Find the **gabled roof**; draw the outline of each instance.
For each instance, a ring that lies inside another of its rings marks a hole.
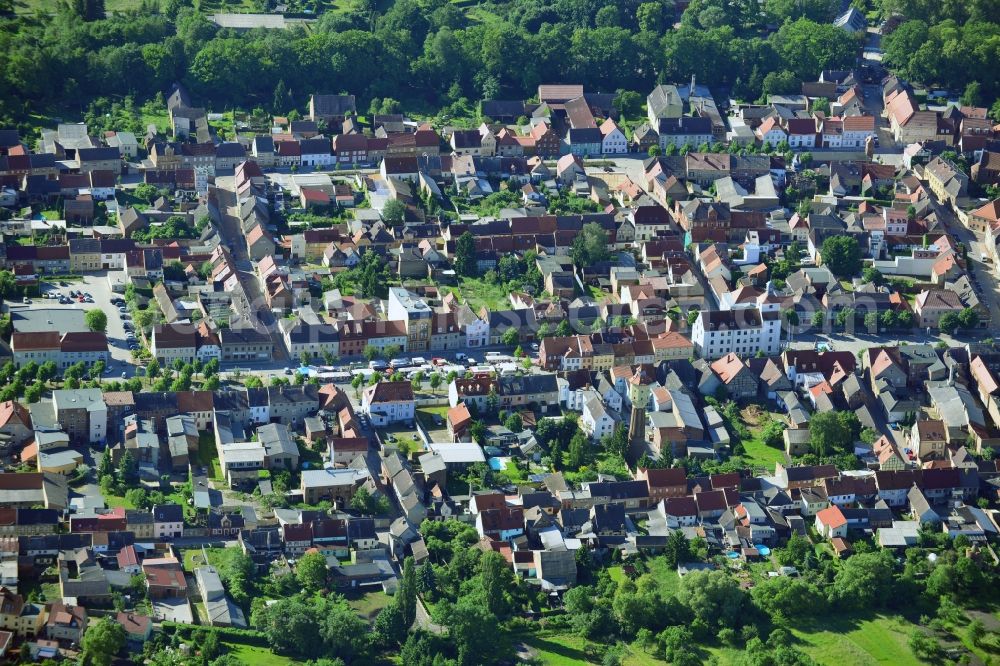
[[[843,513],[838,506],[834,505],[820,511],[816,514],[817,520],[826,526],[832,529],[836,529],[847,525],[847,520]]]

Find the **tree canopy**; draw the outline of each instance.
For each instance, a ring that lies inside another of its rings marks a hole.
[[[829,236],[822,242],[821,251],[823,263],[838,277],[851,277],[859,273],[862,267],[862,257],[860,245],[855,237],[843,235]]]

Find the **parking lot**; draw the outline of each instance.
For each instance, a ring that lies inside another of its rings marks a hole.
[[[134,367],[131,363],[131,353],[128,346],[122,317],[117,306],[111,303],[111,298],[122,298],[122,295],[113,293],[107,280],[106,272],[84,275],[83,278],[66,282],[66,286],[62,286],[58,278],[42,282],[43,297],[31,299],[31,303],[23,307],[33,310],[42,309],[64,310],[73,309],[85,312],[92,309],[102,309],[107,315],[107,333],[111,358],[107,376],[112,377],[126,371],[130,377],[134,374]],[[69,303],[60,303],[58,298],[43,298],[46,293],[56,296],[69,297],[73,291],[89,294],[93,302],[80,302],[73,298]]]

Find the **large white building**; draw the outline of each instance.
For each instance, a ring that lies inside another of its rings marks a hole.
[[[766,304],[750,308],[721,311],[701,311],[692,328],[691,340],[697,353],[701,358],[714,359],[733,353],[746,357],[761,352],[768,355],[778,354],[780,350],[781,327],[780,312],[777,305]]]
[[[382,426],[398,422],[412,421],[415,417],[415,403],[412,386],[409,381],[382,381],[364,390],[362,397],[362,411],[370,416],[373,425]]]

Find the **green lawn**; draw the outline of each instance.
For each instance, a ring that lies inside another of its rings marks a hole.
[[[210,433],[200,433],[197,453],[195,459],[199,465],[208,468],[210,479],[221,482],[224,480],[219,460],[214,436]]]
[[[390,445],[395,446],[400,453],[408,458],[411,454],[422,452],[424,449],[423,444],[415,437],[407,435],[394,435],[396,441]]]
[[[389,605],[392,598],[383,592],[379,591],[360,594],[352,593],[345,595],[348,603],[353,610],[363,617],[372,622],[382,609]]]
[[[784,452],[782,449],[770,447],[756,437],[743,442],[745,452],[744,457],[752,464],[766,467],[773,472],[775,463],[779,462],[784,463]]]
[[[446,427],[446,420],[449,407],[446,405],[435,407],[421,407],[416,410],[416,418],[427,430],[435,430]],[[444,420],[444,424],[440,426],[436,424],[433,417],[438,416]],[[438,388],[439,394],[443,394],[441,388]]]
[[[53,582],[41,583],[41,592],[43,597],[46,601],[51,603],[56,602],[61,602],[62,600],[59,584]]]
[[[298,439],[299,445],[300,463],[309,463],[309,467],[314,468],[323,466],[323,451],[320,447],[325,445],[319,442],[309,443],[302,439]]]
[[[917,665],[923,663],[914,657],[907,644],[910,632],[917,626],[900,617],[873,616],[869,618],[854,620],[828,616],[814,626],[792,628],[793,634],[802,641],[799,647],[820,663],[842,666],[857,666],[880,663],[901,666]]]
[[[267,648],[235,643],[224,642],[227,653],[232,655],[238,659],[241,663],[247,666],[284,666],[299,663],[287,657],[276,655]]]
[[[145,127],[153,123],[162,132],[166,134],[170,134],[170,119],[165,110],[161,113],[141,113],[141,122],[144,128]]]
[[[59,0],[26,0],[15,4],[15,11],[20,14],[32,14],[36,13],[47,14],[54,14],[58,5],[60,4]],[[105,7],[108,14],[118,11],[124,11],[137,9],[140,4],[140,0],[106,0]]]
[[[889,663],[895,666],[917,666],[922,663],[913,656],[908,646],[909,634],[917,626],[901,617],[872,616],[864,618],[845,618],[827,617],[813,625],[802,625],[790,628],[796,639],[796,647],[806,653],[820,664],[835,664],[839,666],[864,666]],[[537,650],[540,663],[553,666],[567,666],[574,664],[599,663],[588,653],[586,640],[570,632],[542,631],[522,637],[523,642]],[[628,666],[643,666],[664,663],[660,657],[633,644],[624,662]],[[706,646],[706,650],[714,657],[718,664],[736,666],[743,657],[743,651],[730,647]],[[622,577],[620,566],[611,569],[613,578]]]
[[[462,278],[458,292],[460,296],[464,298],[472,310],[477,312],[484,306],[492,310],[509,309],[508,293],[502,286],[489,283],[480,278]]]
[[[135,509],[136,507],[122,496],[110,495],[105,495],[104,497],[107,508],[116,508]]]
[[[583,663],[596,663],[589,659],[585,651],[586,640],[573,634],[544,631],[539,631],[523,639],[524,643],[537,650],[537,658],[543,665],[552,666],[571,666]]]
[[[229,560],[241,552],[239,548],[232,548],[216,547],[214,548],[205,548],[204,550],[208,557],[208,564],[215,567],[221,567]],[[202,548],[190,548],[183,551],[183,567],[186,571],[193,572],[195,568],[205,565]]]
[[[647,565],[650,572],[642,576],[645,577],[651,577],[659,584],[661,592],[664,596],[675,594],[679,586],[680,578],[675,568],[669,567],[664,557],[658,557],[648,561]]]
[[[795,646],[807,654],[819,664],[834,664],[838,666],[864,666],[880,664],[891,664],[895,666],[916,666],[923,663],[914,657],[907,644],[910,632],[917,626],[900,617],[873,616],[863,619],[842,618],[827,616],[814,625],[808,626],[789,627],[797,640]],[[729,647],[710,646],[707,650],[721,666],[734,666],[741,662],[743,651]]]

